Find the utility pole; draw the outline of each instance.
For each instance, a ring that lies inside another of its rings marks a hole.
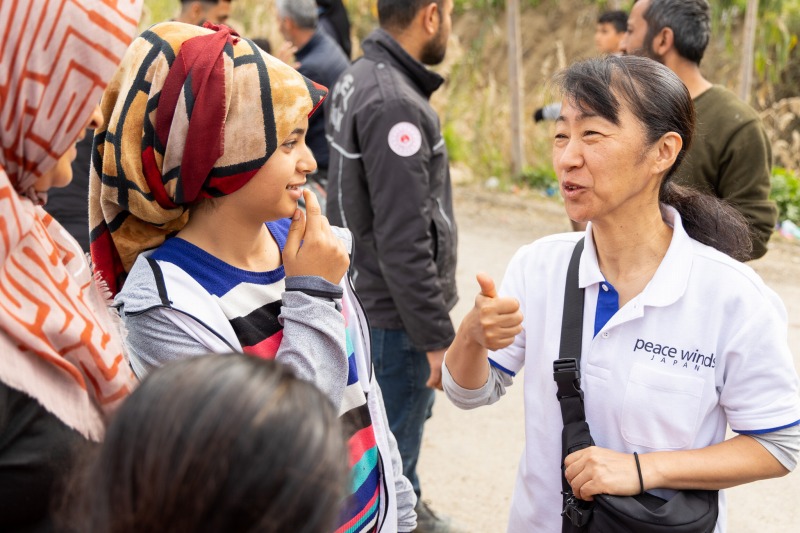
[[[509,90],[511,98],[511,124],[512,168],[513,178],[520,177],[525,164],[524,157],[523,133],[522,124],[523,119],[522,94],[523,81],[520,24],[520,13],[519,0],[507,0],[506,4],[507,10],[509,53]]]
[[[755,38],[757,17],[759,4],[759,0],[747,0],[743,38],[743,47],[744,53],[742,59],[740,70],[739,85],[739,97],[749,104],[753,79]]]

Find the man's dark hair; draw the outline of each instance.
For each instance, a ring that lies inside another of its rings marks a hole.
[[[638,119],[645,133],[645,145],[650,146],[668,132],[674,132],[681,136],[683,144],[675,162],[662,179],[659,191],[660,202],[674,207],[680,214],[684,228],[691,237],[702,243],[713,247],[740,261],[747,260],[753,250],[747,222],[741,214],[730,205],[716,197],[673,183],[671,179],[691,146],[695,127],[695,110],[688,90],[677,75],[664,65],[648,58],[636,56],[611,56],[575,63],[557,77],[558,86],[568,102],[584,113],[597,115],[619,126],[620,116],[624,106]]]
[[[440,11],[443,9],[443,0],[378,0],[378,15],[380,26],[385,29],[390,30],[404,30],[409,26],[420,9],[432,3],[436,3]]]
[[[701,61],[710,38],[710,6],[706,0],[651,0],[643,16],[648,26],[646,42],[650,44],[657,33],[667,26],[673,31],[675,48],[682,57],[699,65]]]
[[[612,24],[614,27],[616,32],[619,33],[625,32],[627,28],[628,14],[627,12],[619,10],[603,12],[599,17],[597,21],[598,24]]]
[[[139,531],[174,531],[178,532],[247,531],[313,533],[332,531],[347,487],[348,472],[347,451],[342,427],[332,403],[311,383],[302,380],[281,363],[241,354],[199,356],[169,364],[151,373],[123,403],[109,425],[105,440],[87,469],[84,490],[74,491],[82,499],[75,508],[80,510],[75,531],[101,531],[109,533],[133,533]]]

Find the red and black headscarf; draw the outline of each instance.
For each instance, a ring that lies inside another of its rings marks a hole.
[[[167,236],[179,231],[188,219],[188,208],[203,199],[228,195],[248,182],[305,117],[317,110],[328,90],[302,76],[298,72],[224,26],[206,25],[205,29],[172,21],[151,27],[132,43],[101,102],[106,127],[95,132],[90,194],[91,249],[94,266],[115,295],[140,252],[159,246]]]

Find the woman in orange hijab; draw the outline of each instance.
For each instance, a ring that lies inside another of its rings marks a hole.
[[[50,530],[50,493],[71,462],[71,455],[77,443],[102,439],[106,417],[133,388],[133,376],[123,355],[121,343],[83,252],[71,236],[41,208],[49,188],[67,185],[72,178],[70,164],[75,155],[75,143],[86,127],[99,127],[103,121],[97,103],[135,32],[143,0],[3,0],[0,4],[0,180],[0,530]]]

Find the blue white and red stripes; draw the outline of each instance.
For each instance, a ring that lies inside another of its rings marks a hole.
[[[348,441],[351,471],[351,492],[346,501],[335,533],[357,533],[377,531],[380,506],[380,492],[381,474],[379,465],[380,457],[365,394],[359,379],[352,340],[348,328],[347,333],[347,345],[349,368],[348,383],[340,411],[346,409],[340,416],[347,433],[352,435]]]
[[[236,268],[220,260],[196,246],[180,238],[173,238],[168,240],[153,253],[153,259],[172,263],[179,267],[194,279],[214,298],[229,321],[245,353],[269,359],[275,358],[283,336],[283,328],[278,319],[281,308],[281,296],[285,286],[285,274],[283,266],[264,272],[252,272]],[[266,224],[282,250],[284,244],[290,220],[281,220]]]

